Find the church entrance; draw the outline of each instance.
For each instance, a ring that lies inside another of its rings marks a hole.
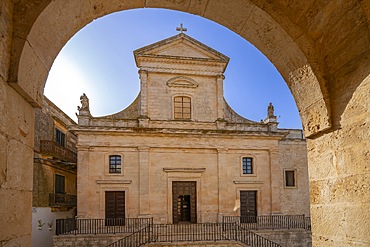
[[[173,224],[186,223],[197,223],[196,208],[196,181],[173,181],[172,183],[172,187],[173,219]]]
[[[256,203],[256,197],[257,191],[240,191],[240,219],[241,223],[255,223],[256,221],[257,212]]]

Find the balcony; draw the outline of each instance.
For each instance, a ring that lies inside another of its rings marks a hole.
[[[40,152],[44,154],[50,155],[58,159],[69,162],[73,163],[77,163],[77,154],[74,152],[64,147],[53,141],[47,140],[41,140],[40,143]]]
[[[77,206],[77,197],[76,195],[64,194],[55,193],[51,193],[50,195],[49,193],[49,206],[54,207],[61,207],[65,206],[72,207]]]

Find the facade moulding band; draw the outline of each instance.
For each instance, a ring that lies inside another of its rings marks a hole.
[[[96,183],[99,184],[131,184],[132,182],[132,180],[96,180]]]

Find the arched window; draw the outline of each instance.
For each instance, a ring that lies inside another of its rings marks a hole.
[[[191,119],[191,99],[190,97],[182,96],[176,96],[174,99],[174,119]]]

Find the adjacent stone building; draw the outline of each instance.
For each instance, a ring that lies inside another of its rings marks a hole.
[[[77,192],[77,152],[76,147],[77,137],[68,130],[68,125],[77,124],[48,99],[44,96],[43,107],[35,110],[35,136],[34,153],[32,207],[32,246],[45,247],[52,246],[52,237],[55,232],[56,219],[70,217],[75,217],[76,213],[77,200],[76,196]]]
[[[223,86],[224,74],[229,58],[181,32],[177,35],[134,51],[135,60],[139,70],[141,89],[137,98],[129,107],[115,114],[102,117],[93,117],[90,113],[87,95],[80,96],[82,105],[79,109],[78,124],[70,129],[78,136],[78,218],[118,218],[153,217],[155,223],[175,223],[188,222],[197,223],[222,221],[222,216],[246,216],[288,214],[309,214],[309,198],[306,143],[301,130],[279,129],[272,104],[269,105],[266,119],[258,123],[242,117],[232,110],[223,97]]]

